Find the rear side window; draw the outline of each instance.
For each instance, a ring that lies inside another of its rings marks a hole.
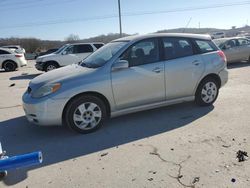
[[[197,43],[198,48],[201,53],[207,53],[209,52],[216,51],[218,50],[216,46],[210,41],[204,40],[195,40],[196,45]]]
[[[97,49],[101,48],[103,45],[104,44],[96,43],[94,44],[93,44]]]
[[[184,57],[193,55],[194,53],[193,47],[190,41],[186,39],[178,38],[163,38],[164,55],[164,59],[166,60],[170,60],[172,59]]]
[[[8,52],[3,50],[0,50],[0,55],[8,54],[12,54]]]
[[[75,48],[74,53],[86,53],[93,52],[93,49],[91,45],[85,44],[83,45],[76,45]]]
[[[239,45],[240,46],[250,45],[250,41],[246,39],[238,39]]]

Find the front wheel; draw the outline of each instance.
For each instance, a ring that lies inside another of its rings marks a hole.
[[[59,66],[55,63],[52,62],[50,63],[51,62],[47,63],[46,64],[44,68],[45,72],[47,72],[58,68]]]
[[[219,92],[219,85],[217,81],[215,79],[211,78],[206,78],[208,79],[203,80],[198,87],[198,88],[196,92],[195,99],[196,104],[200,105],[201,106],[208,106],[213,104],[216,100],[218,96]]]
[[[105,105],[103,101],[97,97],[93,96],[82,96],[72,100],[66,108],[63,119],[64,119],[64,123],[70,128],[80,133],[84,134],[88,133],[93,132],[100,128],[102,125],[107,116],[107,113]]]

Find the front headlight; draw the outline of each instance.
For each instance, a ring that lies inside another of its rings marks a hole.
[[[40,98],[48,95],[52,93],[54,93],[60,89],[61,85],[60,83],[51,83],[53,84],[48,84],[41,87],[32,93],[31,96],[34,98]]]

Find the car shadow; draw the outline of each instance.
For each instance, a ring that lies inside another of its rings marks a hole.
[[[27,172],[35,168],[39,168],[75,158],[97,152],[145,138],[153,136],[185,126],[211,112],[214,108],[213,106],[207,107],[199,107],[190,102],[178,105],[160,108],[141,112],[123,116],[108,120],[102,128],[96,132],[85,135],[78,134],[69,130],[65,127],[41,127],[28,123],[25,117],[23,116],[1,122],[0,131],[0,138],[3,147],[7,152],[8,155],[12,156],[42,150],[44,160],[42,165],[30,168],[9,171],[9,175],[4,180],[5,185],[13,185],[27,178]]]
[[[37,76],[38,76],[42,73],[37,73],[39,74],[23,74],[19,76],[12,77],[8,80],[30,80],[36,77]]]
[[[232,69],[246,67],[250,66],[250,63],[246,62],[237,62],[235,63],[229,63],[227,66],[228,69]]]

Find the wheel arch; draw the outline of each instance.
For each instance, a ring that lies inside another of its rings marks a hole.
[[[1,66],[2,70],[4,68],[4,64],[9,61],[14,63],[18,69],[18,63],[13,60],[9,59],[6,60],[2,62],[2,68]]]
[[[90,91],[86,92],[83,92],[75,95],[68,100],[63,109],[62,117],[62,121],[63,120],[65,116],[64,115],[66,111],[67,107],[70,103],[72,101],[77,98],[82,96],[86,96],[88,95],[97,97],[102,100],[105,104],[105,105],[107,112],[108,117],[110,117],[111,111],[110,103],[109,102],[107,98],[102,94],[98,92],[94,91]]]
[[[212,73],[209,74],[205,76],[201,79],[196,87],[195,92],[196,94],[198,87],[199,89],[199,86],[204,80],[208,78],[212,78],[216,80],[218,84],[218,88],[222,87],[221,86],[221,80],[218,74]]]
[[[56,64],[59,68],[60,67],[59,63],[57,61],[53,60],[47,60],[49,61],[45,61],[43,68],[43,70],[45,66],[50,63]]]

